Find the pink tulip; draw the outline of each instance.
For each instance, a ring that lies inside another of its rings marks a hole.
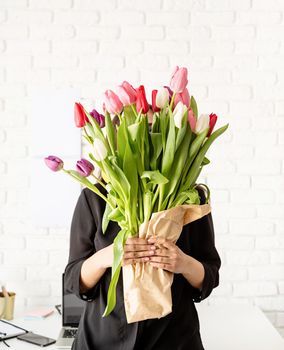
[[[195,132],[196,122],[196,117],[195,117],[193,112],[192,109],[189,109],[188,114],[188,119],[192,132]]]
[[[122,84],[117,87],[117,94],[120,100],[123,104],[125,106],[131,105],[132,104],[136,102],[137,97],[137,93],[133,86],[126,81],[125,80]]]
[[[180,68],[177,65],[172,75],[172,77],[170,83],[170,88],[176,93],[182,93],[186,87],[188,82],[187,75],[187,68],[184,67]]]
[[[217,117],[218,118],[216,114],[211,113],[209,116],[210,120],[209,121],[209,130],[207,136],[208,137],[210,136],[217,121]]]
[[[175,96],[174,103],[174,107],[176,106],[178,102],[181,102],[188,107],[190,106],[190,96],[187,88],[186,87],[182,93],[177,93]]]
[[[118,96],[111,90],[106,90],[106,92],[104,94],[104,101],[106,110],[111,114],[120,114],[123,108],[123,105]]]
[[[44,158],[45,163],[52,171],[56,172],[61,170],[62,169],[64,165],[63,161],[59,158],[55,156],[50,155],[50,156]]]

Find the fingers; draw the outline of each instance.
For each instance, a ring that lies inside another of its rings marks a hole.
[[[127,259],[123,258],[122,262],[122,266],[124,266],[130,264],[139,263],[148,262],[150,258],[148,257],[142,257],[138,258],[133,258]]]
[[[147,257],[151,256],[155,254],[155,251],[153,250],[146,250],[144,251],[133,251],[125,252],[124,250],[124,258],[127,259],[131,259],[143,257]]]
[[[147,243],[149,242],[145,239],[140,238],[136,237],[130,237],[132,238],[128,238],[125,244],[124,248],[124,252],[131,252],[148,251],[155,250],[155,247],[153,243]]]
[[[156,237],[151,237],[148,239],[148,243],[150,243],[158,245],[160,248],[160,246],[164,246],[166,248],[170,250],[174,250],[176,249],[176,245],[172,242],[171,241],[164,238]]]

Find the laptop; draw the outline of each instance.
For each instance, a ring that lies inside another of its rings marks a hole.
[[[62,275],[62,327],[55,345],[57,348],[66,349],[70,349],[74,340],[78,327],[80,319],[84,309],[86,302],[80,299],[74,294],[67,291],[64,285],[64,272]]]

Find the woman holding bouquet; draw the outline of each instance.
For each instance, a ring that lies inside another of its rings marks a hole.
[[[69,260],[65,270],[65,283],[68,289],[87,302],[79,326],[72,348],[74,350],[204,350],[200,336],[198,315],[194,303],[206,299],[219,283],[219,270],[221,263],[220,257],[215,247],[213,222],[211,213],[184,226],[181,234],[176,244],[164,239],[153,239],[129,238],[124,246],[123,265],[143,262],[174,273],[174,280],[171,288],[173,305],[171,313],[159,319],[151,319],[127,324],[124,305],[122,275],[121,273],[117,284],[116,305],[113,311],[107,317],[102,317],[107,303],[107,293],[111,278],[111,268],[113,261],[113,241],[120,229],[117,223],[110,221],[106,234],[102,234],[102,218],[106,203],[97,195],[86,187],[81,192],[73,215],[71,227]],[[203,189],[197,186],[202,205],[205,201],[205,194]],[[101,192],[105,193],[104,187],[97,185]]]

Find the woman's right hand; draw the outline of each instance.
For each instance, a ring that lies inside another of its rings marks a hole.
[[[146,239],[135,237],[131,237],[127,239],[124,248],[124,253],[122,261],[122,266],[129,264],[132,264],[138,262],[146,262],[150,260],[149,257],[154,255],[156,247],[153,243],[149,243]],[[105,269],[112,266],[113,262],[113,243],[97,252],[99,255],[98,259],[101,267]]]
[[[136,237],[131,237],[127,239],[127,240],[124,247],[124,253],[122,262],[122,266],[129,264],[137,263],[146,262],[150,260],[150,256],[154,256],[155,252],[156,247],[155,247],[154,243],[149,243],[148,240],[142,238]]]

